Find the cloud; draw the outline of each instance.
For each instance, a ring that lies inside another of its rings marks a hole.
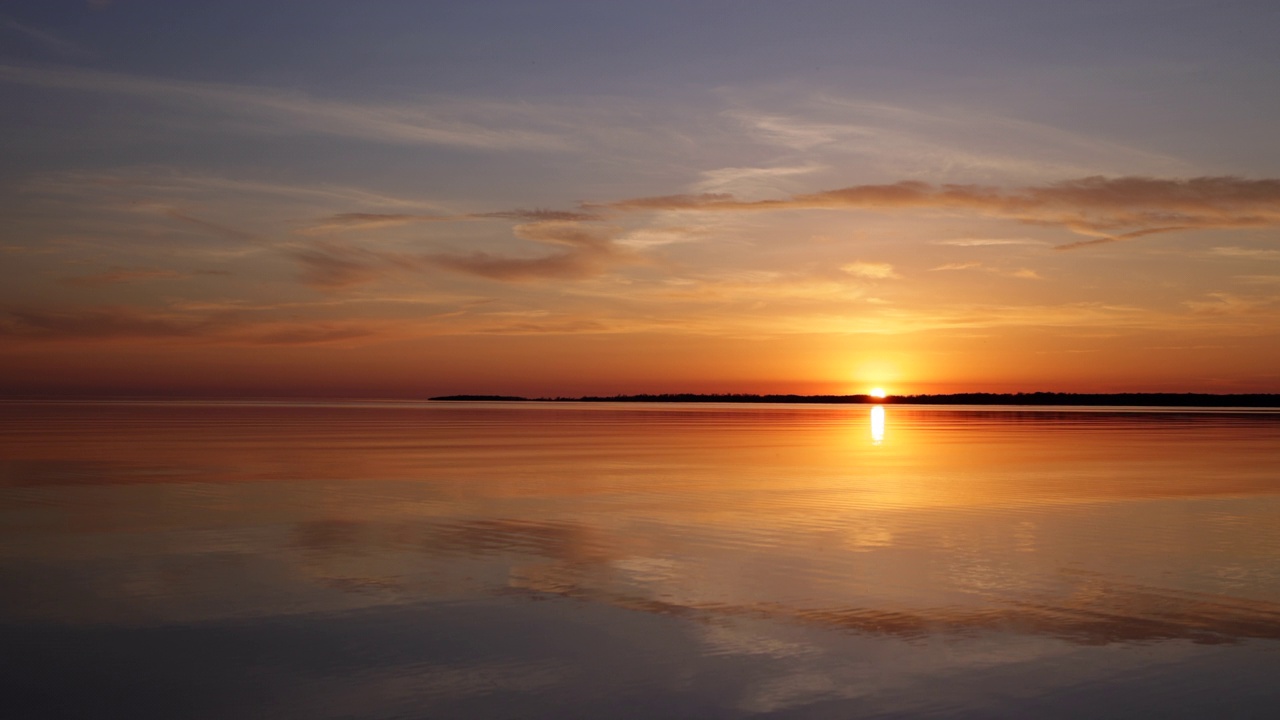
[[[1004,177],[1043,178],[1118,172],[1128,167],[1145,173],[1172,174],[1186,172],[1186,164],[1171,157],[1068,132],[1051,126],[956,107],[922,110],[887,103],[843,98],[824,93],[799,95],[784,92],[768,98],[738,96],[737,105],[747,107],[767,103],[768,110],[738,109],[725,113],[757,141],[784,148],[801,157],[820,157],[828,164],[837,153],[859,156],[858,165],[892,175],[926,178],[964,177],[969,178]]]
[[[804,209],[857,209],[887,211],[915,209],[978,214],[1032,224],[1060,227],[1092,239],[1058,246],[1064,249],[1137,238],[1147,235],[1188,229],[1266,227],[1280,226],[1280,179],[1252,180],[1226,176],[1179,179],[1090,177],[1010,190],[974,185],[934,184],[908,180],[892,184],[862,185],[768,200],[742,200],[728,194],[712,193],[650,197],[625,200],[599,206],[622,212],[672,211],[750,212]]]
[[[116,269],[85,275],[64,278],[60,281],[71,286],[90,287],[130,283],[142,280],[161,279],[179,279],[188,278],[198,275],[228,275],[226,271],[201,271],[195,273],[164,269],[152,268],[116,268]]]
[[[713,228],[706,226],[660,226],[641,228],[628,232],[617,240],[619,245],[631,248],[649,248],[693,241],[705,238],[714,234]]]
[[[48,32],[36,29],[7,17],[0,16],[0,25],[10,30],[20,34],[35,42],[44,49],[65,58],[72,59],[83,59],[93,57],[92,53],[78,44]]]
[[[515,258],[479,251],[468,254],[439,254],[427,257],[429,262],[442,269],[498,280],[525,280],[543,278],[579,278],[594,274],[599,264],[591,262],[588,256],[569,252],[534,258]]]
[[[933,244],[964,247],[1004,246],[1027,245],[1043,245],[1044,242],[1025,238],[1015,238],[1011,239],[997,238],[961,238],[956,239],[937,241]]]
[[[481,219],[502,219],[526,222],[559,221],[588,221],[598,219],[597,215],[590,213],[541,209],[526,210],[521,209],[471,214],[465,217]]]
[[[133,307],[97,307],[90,308],[55,310],[14,309],[0,310],[0,337],[37,342],[65,342],[156,341],[166,343],[206,343],[256,345],[291,345],[336,343],[359,339],[372,339],[386,335],[386,328],[376,323],[308,321],[281,321],[252,318],[245,313],[233,312],[198,313],[152,310]]]
[[[362,104],[316,98],[306,94],[253,86],[158,79],[131,75],[75,69],[56,69],[0,65],[0,80],[46,88],[135,97],[162,104],[196,109],[206,116],[211,111],[276,132],[331,135],[398,144],[437,145],[489,150],[559,150],[568,147],[562,139],[550,133],[502,127],[489,119],[501,116],[518,122],[522,113],[518,106],[493,103],[439,101],[433,105],[386,105]]]
[[[840,269],[846,273],[858,277],[870,279],[896,279],[901,277],[889,263],[869,262],[858,261],[843,265]]]
[[[400,226],[417,223],[447,221],[457,219],[449,216],[410,214],[351,212],[331,215],[301,230],[302,234],[314,235],[349,230],[364,230]]]
[[[1187,301],[1183,304],[1196,314],[1219,316],[1228,315],[1247,315],[1268,312],[1276,307],[1278,298],[1272,297],[1260,297],[1247,298],[1223,292],[1207,293],[1204,300]]]
[[[581,278],[597,274],[613,263],[630,258],[630,254],[616,245],[614,239],[619,232],[617,228],[590,226],[571,221],[549,220],[515,226],[513,232],[519,238],[540,244],[566,248],[553,254],[530,258],[513,257],[480,251],[465,254],[457,253],[438,253],[425,256],[425,262],[442,269],[498,280],[515,281],[548,278]]]
[[[1214,247],[1209,252],[1214,255],[1228,257],[1254,259],[1257,260],[1280,260],[1280,250],[1270,249],[1244,248],[1238,247]]]
[[[697,192],[736,192],[750,195],[763,193],[771,194],[777,191],[781,185],[788,184],[787,179],[816,172],[824,168],[818,165],[806,165],[783,167],[730,167],[702,172],[703,179],[692,187]]]
[[[587,221],[597,219],[596,215],[583,212],[542,209],[527,210],[517,209],[512,210],[454,215],[353,212],[330,215],[299,231],[303,234],[320,234],[348,230],[363,230],[423,223],[452,222],[492,219],[511,220],[521,222],[562,221]]]
[[[979,270],[1008,277],[1039,280],[1044,278],[1037,271],[1027,268],[1019,268],[1011,270],[997,267],[990,267],[978,261],[948,263],[928,269],[930,272],[945,271]]]
[[[390,269],[420,271],[428,267],[495,280],[516,281],[559,278],[578,279],[598,274],[614,263],[637,259],[633,252],[615,243],[619,228],[585,224],[575,219],[558,219],[594,217],[583,213],[548,211],[505,211],[498,213],[457,216],[461,219],[486,218],[539,218],[534,222],[515,225],[512,233],[519,239],[560,249],[554,253],[532,257],[522,257],[479,251],[469,253],[447,252],[416,254],[383,252],[326,243],[288,249],[287,254],[301,266],[300,280],[312,288],[327,292],[337,291],[374,280]],[[353,227],[376,227],[385,222],[413,222],[416,216],[394,216],[354,213],[340,216]]]
[[[330,344],[359,339],[372,339],[382,335],[378,330],[358,323],[336,323],[320,322],[311,324],[294,323],[265,325],[241,336],[239,341],[253,344],[270,345],[303,345]]]
[[[256,243],[260,240],[256,235],[234,228],[197,217],[176,209],[169,209],[163,212],[169,217],[199,228],[207,232],[224,239]]]
[[[131,308],[108,307],[71,311],[18,309],[5,312],[0,317],[0,335],[39,339],[159,338],[188,337],[199,335],[217,327],[220,322],[204,317],[195,318],[181,314],[146,312]]]
[[[327,207],[336,204],[417,209],[434,207],[420,200],[397,197],[348,186],[288,184],[194,173],[167,166],[143,165],[104,171],[68,171],[39,174],[24,186],[24,190],[38,193],[96,199],[113,190],[125,197],[135,197],[140,191],[155,196],[177,195],[205,199],[214,196],[239,196],[252,199],[261,199],[265,196],[322,204]]]
[[[311,288],[327,292],[345,289],[357,285],[369,282],[379,277],[389,267],[411,267],[415,264],[408,258],[356,248],[338,246],[329,244],[318,244],[314,246],[289,249],[286,253],[300,265],[299,281]]]

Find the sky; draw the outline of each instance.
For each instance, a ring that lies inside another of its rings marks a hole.
[[[1060,391],[1280,392],[1280,43],[1280,6],[1272,2],[1125,1],[1095,2],[530,2],[2,0],[0,20],[0,396],[422,397],[460,393],[548,396],[657,392],[861,393],[878,386],[892,393]]]

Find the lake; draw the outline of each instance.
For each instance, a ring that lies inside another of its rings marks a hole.
[[[524,403],[0,403],[0,672],[7,718],[449,718],[1280,717],[1280,414],[1258,411],[1097,408]]]

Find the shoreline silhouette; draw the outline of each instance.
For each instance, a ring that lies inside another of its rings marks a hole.
[[[725,394],[677,393],[566,397],[562,396],[530,398],[521,396],[464,394],[432,397],[431,401],[478,402],[633,402],[656,403],[782,403],[805,404],[884,404],[1106,406],[1199,407],[1241,407],[1280,408],[1280,394],[1140,393],[1070,393],[1048,392],[1014,393],[978,393],[891,395],[882,398],[864,394],[835,395],[757,394],[737,393]]]

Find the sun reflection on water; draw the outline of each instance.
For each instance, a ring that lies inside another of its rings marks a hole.
[[[872,441],[874,445],[879,445],[883,442],[885,435],[885,423],[886,413],[884,407],[878,405],[871,408],[870,415],[870,424]]]

